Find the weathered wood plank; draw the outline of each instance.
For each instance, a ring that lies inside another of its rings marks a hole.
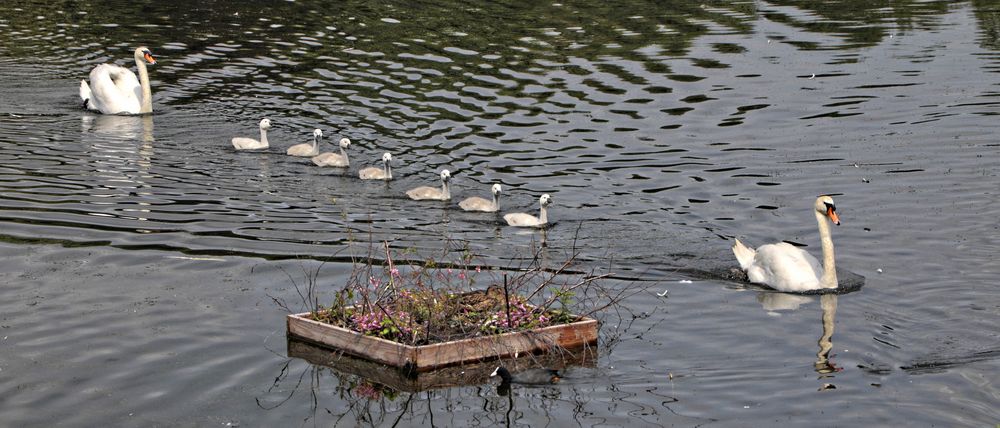
[[[288,332],[292,335],[313,341],[317,343],[335,347],[351,354],[370,359],[393,366],[402,367],[415,361],[414,347],[401,344],[376,337],[366,336],[360,333],[332,325],[308,319],[309,313],[288,315]]]
[[[486,358],[504,358],[515,355],[546,351],[554,347],[571,348],[597,343],[597,320],[588,319],[573,323],[547,327],[533,331],[508,333],[492,336],[468,339],[424,346],[416,347],[416,363],[418,371],[455,364],[461,362]]]

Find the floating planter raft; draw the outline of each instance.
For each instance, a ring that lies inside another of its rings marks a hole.
[[[596,345],[598,338],[598,323],[595,319],[584,317],[573,317],[577,321],[517,332],[511,332],[419,346],[412,346],[360,333],[349,329],[310,319],[312,312],[287,315],[288,335],[341,351],[348,354],[401,369],[405,372],[414,373],[424,372],[454,365],[506,358],[518,355],[541,353],[557,349],[569,349]]]

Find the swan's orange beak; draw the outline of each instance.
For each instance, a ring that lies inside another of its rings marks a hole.
[[[143,56],[147,63],[151,64],[156,64],[156,61],[152,55],[148,52],[144,52]]]
[[[839,217],[836,212],[833,206],[828,206],[826,215],[827,215],[834,224],[839,226],[840,222]]]

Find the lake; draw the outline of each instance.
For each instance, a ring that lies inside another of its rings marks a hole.
[[[54,2],[7,0],[0,12],[0,347],[0,425],[16,426],[473,426],[993,426],[1000,422],[1000,313],[998,117],[1000,109],[1000,3],[987,1],[815,2],[338,2],[300,1]],[[486,270],[522,267],[537,255],[548,265],[575,258],[575,271],[609,275],[605,286],[628,293],[619,310],[602,312],[602,341],[597,364],[568,368],[560,385],[515,388],[503,397],[494,383],[410,393],[381,388],[361,378],[288,355],[282,302],[298,303],[297,289],[314,274],[318,285],[331,289],[352,272],[352,261],[383,241],[414,259],[468,250]],[[812,201],[818,194],[833,194],[843,224],[833,230],[839,268],[866,277],[861,291],[821,297],[774,293],[719,277],[736,263],[729,248],[736,236],[753,245],[786,240],[820,254]],[[111,62],[134,68],[132,50],[147,45],[158,61],[150,67],[154,114],[142,117],[99,115],[81,108],[79,83],[97,63]],[[404,190],[437,183],[442,168],[450,169],[455,199],[488,195],[491,184],[501,183],[503,211],[537,212],[539,195],[552,195],[546,232],[509,228],[491,214],[465,213],[454,204],[410,201]],[[350,169],[321,168],[283,153],[288,146],[309,141],[314,128],[324,131],[323,151],[334,151],[340,137],[352,139]],[[229,138],[257,135],[257,122],[271,119],[269,152],[236,153]],[[357,168],[378,164],[383,152],[393,153],[393,182],[358,181]]]

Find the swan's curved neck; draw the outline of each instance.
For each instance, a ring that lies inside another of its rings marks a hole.
[[[547,222],[547,209],[545,205],[541,205],[540,210],[540,215],[539,219],[541,224],[546,224]]]
[[[448,183],[445,179],[442,182],[442,193],[444,198],[446,199],[450,199],[450,192]]]
[[[349,165],[349,161],[348,156],[346,150],[343,146],[340,147],[341,151],[341,154],[344,160],[344,164],[347,165]]]
[[[838,285],[838,281],[835,264],[834,246],[832,240],[829,222],[825,216],[816,210],[815,214],[817,219],[821,242],[823,261],[823,273],[820,282],[821,287],[826,288],[836,288]]]
[[[263,145],[267,145],[268,144],[266,128],[261,127],[260,130],[260,141]]]
[[[318,144],[320,137],[314,135],[314,139],[312,143],[312,148],[315,149],[318,147]]]
[[[493,197],[493,205],[497,212],[501,211],[500,210],[499,198],[499,194],[494,192]]]
[[[148,72],[145,62],[142,58],[136,56],[135,60],[139,74],[140,83],[142,96],[139,114],[152,113],[152,106],[151,91]]]
[[[387,179],[391,181],[392,177],[391,167],[389,162],[384,162],[384,170],[386,178]]]

